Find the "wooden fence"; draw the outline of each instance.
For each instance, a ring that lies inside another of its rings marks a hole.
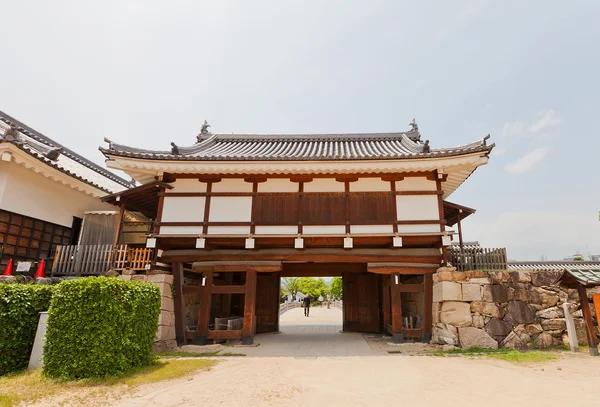
[[[456,267],[458,271],[473,270],[477,269],[482,270],[507,270],[507,257],[505,248],[496,248],[464,247],[462,254],[459,246],[450,246],[448,249],[451,264]]]
[[[153,255],[153,250],[145,248],[130,248],[126,245],[120,245],[115,247],[112,245],[64,245],[62,246],[57,246],[52,267],[52,276],[67,275],[80,276],[101,275],[112,269],[129,269],[138,271],[145,270],[146,266],[151,262]]]
[[[300,307],[301,305],[301,303],[296,301],[292,301],[290,302],[281,303],[280,306],[280,315],[291,309]]]

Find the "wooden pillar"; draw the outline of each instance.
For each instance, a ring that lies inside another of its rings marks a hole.
[[[200,302],[198,312],[198,323],[195,343],[199,345],[204,345],[207,343],[207,339],[210,321],[211,301],[212,297],[213,279],[213,271],[207,271],[203,273],[202,282],[202,286],[200,296]]]
[[[242,332],[242,344],[247,345],[253,344],[255,329],[255,311],[256,297],[257,275],[256,271],[247,271],[246,274],[245,295],[244,302],[244,318]]]
[[[600,294],[593,294],[592,296],[595,309],[596,316],[598,325],[599,329],[600,327]]]
[[[175,328],[177,344],[180,346],[185,344],[185,301],[183,293],[183,263],[172,263],[172,269],[174,292],[175,297],[174,300]]]
[[[221,309],[221,317],[226,317],[231,316],[231,295],[233,294],[223,294],[222,298]],[[229,272],[225,274],[225,284],[228,285],[232,285],[233,281],[233,273]]]
[[[125,204],[121,203],[119,212],[118,217],[118,221],[115,233],[113,247],[116,247],[118,244],[120,236],[122,229],[123,221],[125,210]]]
[[[461,219],[462,209],[459,209],[458,218],[458,231],[459,237],[460,257],[460,261],[464,267],[465,263],[464,251],[463,238],[462,232]],[[467,265],[465,268],[467,270],[471,269]]]
[[[580,302],[583,313],[584,319],[586,323],[586,330],[588,337],[590,355],[595,356],[599,356],[598,347],[596,336],[595,332],[588,300],[585,286],[579,284],[577,287],[580,299]]]
[[[390,292],[392,332],[393,340],[394,343],[403,343],[404,341],[403,333],[402,314],[400,283],[400,274],[394,273],[390,275]]]
[[[383,332],[385,333],[389,332],[388,327],[391,323],[390,296],[390,279],[386,276],[382,275],[382,290],[383,322]]]
[[[433,295],[433,281],[432,274],[424,274],[424,292],[423,294],[424,304],[423,327],[422,342],[427,343],[431,342],[432,330],[432,317]]]

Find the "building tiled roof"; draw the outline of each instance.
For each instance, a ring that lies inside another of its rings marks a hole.
[[[567,269],[600,269],[600,262],[578,261],[508,261],[508,269],[512,271],[526,270],[539,271],[566,270]]]
[[[360,160],[387,160],[442,157],[455,156],[478,152],[490,152],[494,145],[486,145],[487,137],[476,142],[452,148],[432,149],[428,152],[424,152],[424,143],[420,141],[420,134],[415,130],[398,133],[337,134],[292,135],[223,134],[209,134],[202,137],[199,142],[190,147],[177,147],[178,153],[171,150],[157,151],[140,149],[110,142],[109,148],[99,148],[106,155],[146,159],[169,160],[207,161],[268,161],[272,160],[293,161]]]
[[[113,193],[124,189],[131,186],[130,182],[110,172],[26,125],[10,116],[0,111],[0,143],[5,142],[9,142],[36,159],[51,167],[61,172],[107,193]],[[19,140],[10,141],[4,140],[2,136],[11,123],[18,125],[19,136]],[[50,151],[61,148],[61,152],[54,161],[46,156]]]
[[[600,286],[600,265],[593,268],[589,267],[567,267],[564,272],[568,274],[580,284],[587,287]]]

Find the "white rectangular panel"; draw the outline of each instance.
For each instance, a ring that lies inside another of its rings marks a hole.
[[[166,191],[167,193],[171,192],[198,193],[206,192],[206,183],[201,182],[197,179],[179,179],[174,182],[170,184],[174,188]]]
[[[310,182],[304,183],[304,192],[345,192],[345,183],[336,181],[334,178],[316,178]]]
[[[398,220],[439,220],[438,196],[434,195],[400,195],[396,197],[397,212]]]
[[[160,234],[175,234],[196,235],[201,235],[203,230],[201,226],[160,226]]]
[[[288,179],[283,179],[273,178],[258,184],[258,193],[271,192],[298,192],[298,188],[299,184],[297,182],[293,182]]]
[[[427,225],[398,225],[398,234],[409,233],[440,233],[440,225],[432,224]]]
[[[255,226],[255,234],[275,234],[273,235],[280,234],[292,234],[296,235],[298,232],[298,226]]]
[[[310,235],[310,234],[319,235],[336,234],[345,235],[345,226],[341,225],[331,225],[309,226],[305,225],[303,228],[303,234]]]
[[[251,222],[252,197],[211,197],[210,207],[209,222]]]
[[[252,192],[253,184],[242,179],[233,178],[231,179],[225,178],[220,181],[212,184],[212,192]]]
[[[188,196],[178,197],[173,197],[165,196],[164,198],[162,215],[161,220],[163,222],[200,222],[204,221],[204,217],[205,197],[192,197]]]
[[[429,180],[425,177],[407,177],[400,181],[396,181],[396,191],[433,191],[437,190],[436,181]]]
[[[393,233],[393,225],[351,225],[351,233],[362,234],[366,234],[373,233],[371,234],[389,233]]]
[[[208,235],[233,235],[237,234],[242,235],[250,235],[250,226],[209,226],[208,231]]]
[[[383,181],[379,178],[361,178],[357,180],[359,181],[349,183],[350,192],[384,192],[391,191],[391,183],[388,181]]]

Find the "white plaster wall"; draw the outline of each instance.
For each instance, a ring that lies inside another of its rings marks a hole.
[[[315,178],[310,182],[304,183],[304,192],[345,192],[345,186],[343,182],[339,182],[332,178]]]
[[[393,233],[393,225],[351,225],[351,233],[362,234],[370,234],[389,233]]]
[[[250,226],[209,226],[208,231],[208,235],[229,235],[233,234],[248,235],[250,234]]]
[[[252,192],[253,184],[248,182],[244,181],[244,179],[238,179],[234,178],[230,179],[225,178],[218,182],[212,184],[212,192]]]
[[[407,233],[440,233],[440,225],[431,224],[429,225],[398,225],[398,234]]]
[[[288,179],[278,179],[269,179],[265,182],[258,184],[258,192],[298,192],[299,184]]]
[[[160,234],[173,234],[198,235],[202,234],[203,230],[202,226],[160,226]]]
[[[0,204],[2,201],[2,199],[7,181],[8,176],[8,172],[10,163],[4,161],[0,161]]]
[[[255,226],[255,234],[270,234],[274,235],[281,234],[298,234],[298,226]]]
[[[438,196],[434,195],[398,195],[396,199],[398,220],[439,220]]]
[[[187,196],[183,197],[173,197],[165,196],[164,198],[161,222],[203,222],[204,220],[205,197],[191,197]]]
[[[199,181],[198,179],[179,179],[174,182],[170,184],[174,188],[165,192],[184,192],[199,193],[206,192],[207,188],[207,184]]]
[[[359,178],[357,182],[352,182],[349,184],[351,192],[372,192],[391,191],[391,183],[388,181],[383,181],[379,178]]]
[[[209,221],[214,222],[251,222],[252,197],[211,197]]]
[[[436,182],[429,180],[425,177],[407,177],[401,181],[396,181],[396,191],[433,191],[437,190]]]
[[[0,208],[12,212],[65,226],[71,227],[74,216],[82,218],[85,211],[107,211],[115,210],[115,206],[103,202],[99,199],[43,176],[16,163],[4,163],[0,168],[3,173],[4,181],[0,181],[4,186],[0,204]]]
[[[338,234],[345,235],[345,225],[326,225],[314,226],[304,225],[303,228],[303,234],[309,234],[319,235]]]

